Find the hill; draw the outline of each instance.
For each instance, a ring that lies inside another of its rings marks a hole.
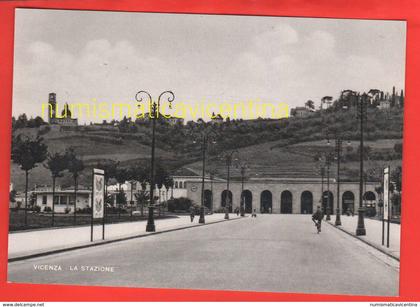
[[[157,125],[156,138],[156,154],[159,161],[170,171],[183,166],[187,166],[201,171],[201,133],[204,129],[213,130],[216,144],[209,148],[209,157],[208,170],[212,169],[219,177],[226,177],[226,166],[220,155],[223,151],[237,149],[239,158],[242,163],[246,162],[249,167],[247,174],[251,177],[318,177],[320,172],[319,158],[322,153],[334,150],[334,145],[327,145],[327,138],[331,138],[332,143],[336,132],[340,132],[343,138],[351,141],[351,145],[343,144],[342,174],[344,179],[355,180],[358,175],[358,141],[359,137],[358,122],[355,109],[337,110],[331,108],[322,112],[318,111],[306,118],[288,118],[277,120],[268,119],[244,120],[227,120],[222,124],[200,123],[189,122],[184,126],[180,125],[172,126],[162,121]],[[109,125],[82,126],[71,130],[57,130],[47,126],[13,129],[13,137],[22,134],[32,137],[41,134],[50,152],[60,152],[72,146],[90,168],[99,162],[110,159],[120,161],[122,166],[129,167],[140,161],[149,161],[150,157],[151,130],[149,124],[133,122],[128,119],[123,125],[110,128]],[[374,171],[385,165],[401,165],[401,152],[396,151],[394,145],[402,143],[402,109],[396,108],[384,111],[372,107],[367,113],[365,150],[369,152],[366,156],[366,169],[371,180],[378,177],[378,171]],[[31,187],[35,184],[49,184],[50,172],[41,165],[30,172]],[[23,173],[17,165],[12,164],[11,171],[12,182],[18,190],[22,190],[24,179]],[[81,184],[89,184],[90,171],[86,170],[80,180]],[[58,184],[72,185],[69,175],[58,180]],[[232,177],[240,178],[239,169],[232,167]],[[333,164],[331,174],[335,173]]]

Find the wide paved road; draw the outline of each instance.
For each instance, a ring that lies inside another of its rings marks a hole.
[[[324,224],[322,233],[318,235],[309,216],[295,215],[259,215],[256,219],[248,218],[167,233],[59,254],[9,264],[9,280],[20,282],[68,284],[130,286],[144,287],[236,290],[346,294],[377,295],[398,296],[399,273],[397,268],[387,265],[359,241],[329,225]],[[91,272],[81,271],[82,266],[114,266],[114,272]],[[52,271],[36,270],[35,265],[60,265],[63,271]],[[69,271],[77,265],[79,271]]]

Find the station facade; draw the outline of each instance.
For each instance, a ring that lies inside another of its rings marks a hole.
[[[229,181],[229,192],[227,189],[227,182],[205,182],[204,191],[204,205],[213,211],[223,210],[227,203],[231,212],[240,207],[241,196],[244,202],[245,212],[250,213],[255,209],[259,213],[292,214],[309,214],[314,213],[318,205],[321,205],[325,213],[328,207],[333,209],[332,213],[335,214],[337,206],[337,184],[335,180],[330,180],[328,194],[327,182],[322,183],[320,178],[259,178],[246,181],[242,193],[242,182],[235,180]],[[340,194],[338,197],[338,204],[341,213],[345,213],[350,212],[357,213],[359,205],[359,182],[340,182]],[[370,206],[376,206],[379,198],[375,188],[381,185],[379,182],[365,182],[363,188],[363,200],[365,205]],[[201,181],[197,180],[186,181],[187,197],[198,205],[201,205]]]

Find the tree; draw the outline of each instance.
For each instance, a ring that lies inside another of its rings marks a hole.
[[[18,164],[25,173],[25,217],[24,219],[26,227],[27,223],[28,183],[29,185],[28,178],[30,170],[36,167],[38,163],[42,163],[47,157],[47,152],[48,148],[46,144],[43,143],[43,138],[38,136],[34,140],[27,138],[25,138],[20,135],[13,139],[12,144],[12,148],[11,157],[13,162]]]
[[[402,157],[403,146],[402,143],[395,143],[394,146],[394,151],[399,155],[397,156]]]
[[[161,164],[157,164],[155,174],[155,183],[157,186],[159,190],[159,202],[161,202],[161,190],[164,184],[168,179],[169,175],[166,170]],[[159,216],[161,211],[161,209],[159,205]]]
[[[137,204],[140,204],[141,212],[141,216],[143,216],[144,206],[144,205],[149,199],[149,192],[146,190],[148,182],[150,185],[150,167],[142,164],[138,164],[132,169],[131,174],[132,179],[138,182],[141,186],[141,191],[138,191],[135,195],[135,199],[136,197]]]
[[[78,179],[80,175],[84,169],[84,164],[82,160],[77,158],[76,152],[75,152],[74,148],[71,147],[67,149],[66,154],[68,162],[67,168],[68,170],[72,175],[74,182],[74,210],[73,214],[74,218],[74,224],[76,224],[76,213],[77,195],[78,183]]]
[[[123,184],[127,181],[129,177],[129,173],[127,169],[119,167],[117,167],[115,174],[115,179],[116,179],[119,186],[119,191],[117,195],[117,204],[119,208],[118,213],[118,219],[120,219],[121,207],[122,204],[126,204],[126,201],[125,194],[121,186]],[[120,194],[122,193],[124,194],[124,198],[121,197],[123,196],[118,196],[118,194]]]
[[[315,104],[312,100],[308,100],[305,104],[305,107],[309,109],[314,110],[315,108]]]
[[[16,190],[13,189],[13,191],[12,189],[9,193],[9,201],[12,203],[16,202],[16,197],[17,193]]]
[[[24,113],[20,115],[19,114],[17,121],[16,119],[15,127],[18,128],[23,128],[27,127],[28,121],[27,117],[25,113]]]
[[[402,169],[400,165],[393,170],[391,172],[391,180],[393,183],[397,192],[401,192],[402,186]]]
[[[49,169],[50,170],[53,184],[52,189],[52,196],[53,200],[52,207],[52,226],[54,226],[55,208],[55,193],[56,179],[63,176],[63,172],[68,168],[68,158],[66,154],[56,153],[54,154],[49,154],[48,156],[48,160],[46,163],[45,167]]]

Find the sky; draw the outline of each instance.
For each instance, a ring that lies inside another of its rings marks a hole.
[[[135,95],[139,90],[146,90],[156,99],[162,91],[171,90],[175,95],[175,103],[190,105],[204,102],[213,104],[234,103],[251,100],[256,101],[287,104],[290,108],[303,105],[310,98],[318,106],[322,97],[327,96],[338,97],[341,90],[350,89],[361,92],[374,88],[391,92],[394,85],[398,91],[404,88],[406,23],[402,21],[245,16],[143,13],[25,9],[16,9],[13,106],[13,116],[25,113],[29,116],[41,115],[43,103],[47,102],[49,92],[56,92],[58,103],[125,103],[136,104]],[[186,120],[195,119],[202,116],[187,113]]]

